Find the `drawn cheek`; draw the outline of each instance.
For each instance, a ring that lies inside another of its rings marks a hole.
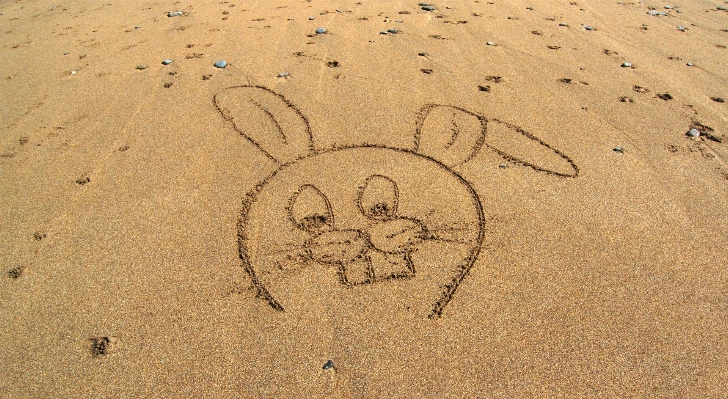
[[[307,245],[309,249],[312,259],[321,263],[342,263],[354,261],[362,256],[368,248],[368,242],[358,231],[352,230],[346,230],[344,231],[331,231],[323,233],[313,238]]]
[[[379,223],[376,223],[369,228],[370,239],[375,248],[383,252],[392,254],[399,253],[404,253],[412,250],[417,245],[422,242],[425,228],[417,221],[406,219],[395,219]]]

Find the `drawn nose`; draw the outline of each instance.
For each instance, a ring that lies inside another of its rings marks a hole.
[[[423,241],[426,229],[419,221],[407,219],[394,219],[378,223],[373,224],[368,231],[370,241],[375,248],[383,252],[392,254],[399,253],[404,253],[412,250],[416,246]]]
[[[325,232],[313,238],[308,245],[313,260],[322,263],[342,263],[351,262],[362,256],[366,251],[369,245],[368,241],[362,235],[359,231],[353,230],[334,230]]]

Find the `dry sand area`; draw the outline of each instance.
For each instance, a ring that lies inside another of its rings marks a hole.
[[[170,1],[0,0],[0,395],[4,398],[201,397],[218,398],[728,398],[728,11],[723,0],[641,1],[563,0],[434,0],[428,12],[415,0]]]

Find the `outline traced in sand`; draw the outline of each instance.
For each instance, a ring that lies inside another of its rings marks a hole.
[[[479,197],[472,185],[452,169],[473,159],[484,146],[509,161],[558,177],[576,177],[579,169],[570,158],[519,127],[454,106],[435,104],[425,104],[417,115],[413,149],[405,149],[367,144],[316,150],[308,120],[296,106],[281,95],[263,86],[234,86],[222,90],[213,97],[215,107],[237,132],[254,144],[266,157],[278,163],[279,168],[250,191],[244,201],[238,226],[239,255],[256,291],[274,310],[283,311],[285,306],[271,287],[292,276],[308,265],[314,264],[335,267],[340,285],[355,287],[385,281],[414,279],[418,271],[411,255],[425,242],[448,243],[463,249],[451,264],[437,272],[446,274],[437,297],[433,297],[429,318],[439,318],[478,258],[484,238],[485,219]],[[338,166],[347,169],[324,178],[319,171]],[[487,134],[489,122],[500,128],[500,134]],[[400,202],[405,194],[409,200],[407,204]],[[272,242],[278,234],[282,242]],[[348,195],[356,198],[337,198]],[[561,166],[550,168],[544,164]]]

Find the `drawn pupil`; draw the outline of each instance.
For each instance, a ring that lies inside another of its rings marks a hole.
[[[305,216],[300,223],[301,227],[305,229],[317,229],[329,223],[329,219],[327,216],[319,214],[315,214],[313,215]]]
[[[389,215],[391,210],[388,204],[386,203],[377,203],[373,205],[372,205],[370,209],[369,210],[370,214],[374,216],[384,216]]]

